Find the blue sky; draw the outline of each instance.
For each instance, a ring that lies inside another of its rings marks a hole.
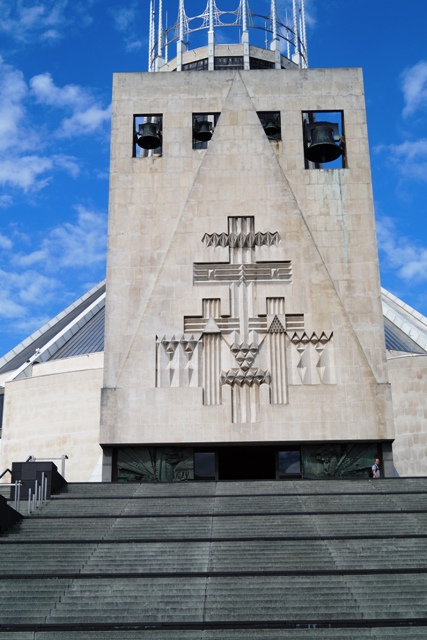
[[[148,0],[0,0],[0,333],[0,357],[105,276],[106,230],[107,226],[111,73],[147,70]],[[306,0],[309,67],[363,67],[364,75],[382,285],[427,316],[427,40],[424,29],[427,22],[427,2],[420,0]],[[188,16],[203,11],[205,1],[184,0]],[[176,19],[178,0],[164,0],[170,26]],[[252,12],[268,12],[268,0],[249,0]],[[216,0],[220,9],[236,8],[239,0]],[[278,0],[279,14],[284,19],[288,0]]]

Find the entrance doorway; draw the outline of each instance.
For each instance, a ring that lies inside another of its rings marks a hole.
[[[274,480],[276,477],[276,448],[268,446],[231,446],[229,447],[219,447],[217,451],[218,459],[218,480]]]

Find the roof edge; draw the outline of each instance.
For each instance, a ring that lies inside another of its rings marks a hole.
[[[28,337],[10,351],[0,358],[0,370],[9,362],[49,330],[56,324],[77,307],[103,287],[105,284],[105,279],[104,279],[63,310]]]

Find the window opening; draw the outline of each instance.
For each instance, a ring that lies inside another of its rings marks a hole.
[[[114,462],[116,469],[114,476],[118,482],[176,482],[194,480],[193,457],[193,447],[177,447],[173,446],[151,446],[117,447]]]
[[[190,62],[191,63],[186,63],[182,65],[182,70],[191,71],[201,71],[208,70],[208,58],[207,58],[199,60]]]
[[[347,162],[345,150],[344,119],[342,111],[311,111],[302,113],[303,122],[305,168],[312,169],[324,169],[347,168]]]
[[[162,155],[162,114],[154,114],[152,115],[134,115],[134,122],[133,156],[138,158]]]
[[[214,451],[198,451],[194,453],[194,476],[195,480],[216,480],[216,455]]]
[[[250,69],[274,69],[275,67],[275,63],[271,61],[266,60],[259,58],[250,57],[249,62],[250,60]]]
[[[278,111],[270,112],[258,112],[258,116],[265,132],[269,140],[281,140],[281,125],[280,112]]]
[[[214,70],[244,70],[243,56],[230,56],[226,57],[214,57]]]
[[[380,456],[378,443],[366,442],[348,442],[344,443],[334,442],[324,442],[326,443],[308,444],[301,445],[303,476],[306,479],[330,479],[367,478],[375,458]]]
[[[210,114],[198,113],[194,113],[193,116],[192,128],[193,134],[193,149],[206,149],[211,138],[219,117],[219,113]]]
[[[301,477],[301,454],[300,447],[290,447],[278,451],[278,476],[280,479]]]

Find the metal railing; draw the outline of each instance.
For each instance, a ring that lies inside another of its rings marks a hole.
[[[41,482],[35,479],[34,490],[31,488],[28,489],[28,504],[27,511],[29,516],[37,508],[46,502],[47,502],[47,489],[48,479],[45,473],[42,471]],[[15,488],[14,497],[14,510],[19,511],[20,507],[22,482],[20,480],[10,483],[1,483],[1,488],[6,487]],[[59,458],[52,458],[62,460],[62,475],[64,474],[65,466],[65,461],[69,456],[64,455]],[[7,473],[13,474],[8,467],[0,475],[0,479]],[[37,458],[30,456],[26,462],[35,462]],[[50,461],[52,459],[45,459]],[[38,460],[41,461],[40,457]]]
[[[8,468],[6,468],[0,475],[0,479],[7,473],[13,474],[12,473],[12,471]]]
[[[37,508],[46,502],[47,502],[47,478],[44,472],[42,472],[41,483],[35,480],[34,493],[30,487],[28,490],[28,516]]]
[[[21,481],[16,481],[12,483],[3,483],[2,482],[1,487],[13,487],[15,488],[14,497],[14,509],[19,512],[20,505],[20,501]],[[1,478],[4,474],[4,473],[0,476]]]
[[[47,501],[47,487],[48,479],[44,472],[42,472],[41,481],[35,480],[34,489],[30,488],[28,490],[28,515],[31,515],[32,512]],[[10,483],[1,483],[1,487],[15,487],[14,498],[14,509],[19,512],[21,496],[21,488],[22,482],[20,480]],[[61,460],[61,473],[62,477],[65,477],[65,462],[69,457],[65,454],[61,455],[63,456],[50,458],[37,458],[31,454],[25,462],[29,462]],[[9,467],[0,474],[0,480],[7,473],[13,474]]]
[[[65,477],[65,462],[68,458],[67,454],[63,454],[63,455],[59,457],[41,458],[35,458],[37,457],[31,455],[27,460],[27,462],[48,461],[61,460],[61,473],[62,477]]]

